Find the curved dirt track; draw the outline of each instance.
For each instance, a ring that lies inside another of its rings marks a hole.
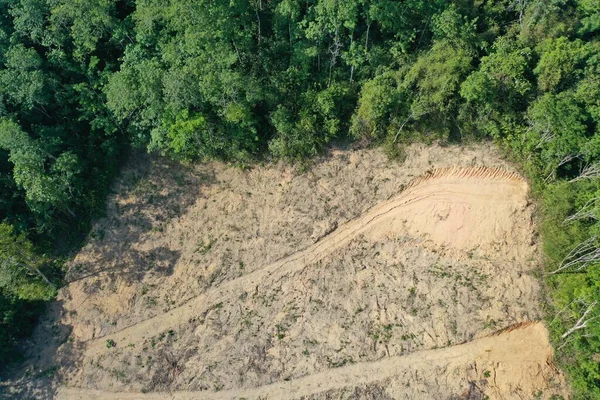
[[[108,204],[106,217],[96,223],[92,237],[71,263],[68,278],[72,283],[61,290],[54,314],[43,323],[34,340],[40,345],[30,354],[31,376],[58,366],[54,381],[60,398],[368,398],[542,398],[565,393],[563,376],[551,366],[552,350],[540,319],[541,290],[533,273],[538,267],[539,253],[527,183],[488,146],[448,147],[413,145],[404,164],[391,163],[379,150],[335,151],[301,174],[283,165],[269,165],[241,171],[216,162],[187,167],[159,159],[133,160],[118,182]],[[59,350],[43,344],[51,340]]]
[[[118,399],[133,400],[169,399],[173,400],[212,399],[276,399],[344,395],[343,389],[364,386],[376,386],[391,380],[401,381],[401,385],[388,387],[387,395],[397,399],[414,399],[417,392],[420,399],[444,399],[449,392],[464,394],[464,398],[473,398],[484,393],[491,399],[512,398],[513,394],[534,392],[547,380],[557,379],[559,375],[551,362],[552,350],[544,326],[538,322],[519,326],[511,330],[463,344],[442,349],[421,351],[398,357],[390,357],[376,362],[364,363],[333,369],[298,379],[253,388],[228,390],[219,392],[125,393],[117,393],[69,388],[59,388],[58,399],[73,400],[96,399],[114,400]],[[462,393],[465,387],[470,389]]]
[[[367,236],[375,240],[385,236],[412,233],[430,238],[436,246],[465,249],[477,246],[481,249],[492,246],[498,238],[512,235],[514,240],[519,232],[515,228],[519,221],[514,221],[515,207],[522,207],[527,195],[527,185],[518,174],[500,169],[480,168],[458,168],[433,170],[411,182],[406,190],[390,200],[378,205],[360,217],[340,227],[311,246],[242,277],[225,283],[197,297],[178,307],[115,333],[101,337],[86,345],[86,352],[106,351],[106,339],[137,344],[157,332],[163,332],[180,323],[184,323],[210,309],[215,305],[237,297],[244,291],[250,291],[267,278],[274,279],[278,276],[288,275],[318,261],[340,249],[358,236]]]

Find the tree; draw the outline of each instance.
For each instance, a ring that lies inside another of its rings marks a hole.
[[[461,83],[471,69],[472,53],[467,49],[455,45],[450,42],[443,40],[434,44],[430,50],[420,56],[408,71],[402,84],[402,88],[405,93],[411,93],[412,100],[408,117],[412,121],[423,130],[437,131],[436,134],[440,136],[448,135],[452,124],[453,115],[458,106],[455,98]]]
[[[577,32],[581,35],[596,33],[600,30],[600,4],[593,0],[579,0],[577,3],[578,10],[582,15],[580,22],[580,26]]]
[[[557,95],[546,94],[533,103],[528,112],[530,128],[525,137],[524,146],[521,150],[527,153],[539,153],[540,172],[546,176],[555,174],[559,168],[565,165],[566,171],[570,173],[574,172],[569,163],[581,155],[586,141],[587,128],[585,124],[586,117],[581,108],[574,99],[572,92],[563,92]]]
[[[358,107],[352,118],[351,132],[355,138],[364,138],[383,139],[387,135],[389,127],[399,125],[399,120],[405,118],[409,115],[408,106],[405,101],[407,94],[402,91],[399,86],[402,75],[396,72],[387,72],[376,77],[364,83],[360,95],[358,103]]]
[[[48,2],[44,0],[21,0],[12,2],[9,12],[12,17],[12,21],[16,36],[29,39],[34,43],[39,44],[43,41],[45,34],[45,25],[50,12]]]
[[[97,49],[98,44],[102,39],[110,36],[110,32],[115,28],[117,22],[114,16],[115,0],[59,0],[53,3],[50,19],[50,30],[52,34],[47,38],[53,47],[69,41],[74,45],[73,54],[76,60],[80,60]]]
[[[540,59],[533,71],[538,76],[538,84],[541,90],[546,91],[552,91],[560,87],[560,85],[568,85],[570,80],[572,81],[577,66],[588,56],[586,49],[581,40],[570,41],[567,37],[561,37],[556,39],[548,39],[540,44],[535,50],[540,54]]]
[[[6,53],[5,69],[0,71],[0,81],[2,84],[2,93],[17,106],[30,110],[35,107],[44,114],[48,114],[44,106],[49,102],[49,92],[46,90],[47,80],[41,69],[42,65],[42,59],[33,48],[26,48],[23,44],[18,44],[10,47]]]
[[[16,234],[13,227],[5,223],[0,223],[0,290],[4,293],[8,293],[22,300],[48,300],[52,298],[56,287],[42,271],[47,260],[35,254],[32,243],[27,240],[23,234]]]
[[[13,174],[15,182],[25,191],[27,201],[33,212],[43,219],[47,219],[51,216],[54,209],[65,212],[75,217],[74,212],[70,208],[77,196],[78,187],[76,180],[80,171],[77,156],[69,152],[65,152],[56,157],[44,151],[39,140],[35,141],[12,120],[5,119],[0,122],[0,147],[8,151],[10,155],[9,160],[14,165]]]
[[[496,139],[510,138],[519,132],[518,125],[522,123],[522,114],[530,98],[533,87],[527,75],[532,54],[531,50],[510,37],[500,37],[495,41],[490,54],[481,58],[481,62],[479,68],[471,73],[461,85],[460,94],[466,101],[461,111],[461,122],[465,124],[467,129],[478,131],[482,134],[491,136]]]
[[[43,308],[43,302],[53,299],[55,293],[55,288],[43,270],[49,261],[35,253],[32,243],[26,239],[23,234],[16,234],[13,227],[5,223],[0,223],[0,355],[4,367],[14,354],[18,340],[28,335],[35,325],[37,317]]]

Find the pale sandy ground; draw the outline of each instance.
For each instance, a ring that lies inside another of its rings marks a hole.
[[[55,310],[58,320],[47,320],[45,325],[68,327],[70,334],[56,354],[46,349],[30,357],[37,370],[51,366],[54,359],[61,360],[54,384],[60,384],[57,398],[176,398],[485,398],[548,398],[553,394],[567,395],[563,377],[552,365],[552,350],[541,322],[490,337],[496,331],[540,318],[540,290],[532,273],[540,263],[527,184],[486,145],[464,148],[414,145],[407,149],[408,159],[402,164],[392,163],[378,150],[334,151],[303,174],[281,164],[241,171],[215,162],[189,168],[155,159],[135,159],[120,181],[109,204],[106,217],[95,225],[93,237],[72,262],[69,279],[72,283],[61,291]],[[42,324],[37,339],[38,345],[48,333]]]
[[[546,358],[549,345],[543,325],[534,323],[509,332],[442,349],[420,351],[403,356],[385,357],[378,361],[361,363],[328,370],[294,380],[284,381],[258,387],[214,392],[112,393],[83,389],[63,387],[59,389],[59,397],[72,400],[94,399],[153,400],[163,399],[182,400],[259,398],[263,399],[298,398],[361,398],[368,397],[380,399],[432,399],[449,398],[448,393],[458,393],[457,398],[482,398],[484,391],[491,398],[510,398],[510,393],[521,393],[524,398],[533,398],[522,391],[533,386],[529,381],[533,375],[539,382],[555,380],[558,374]]]

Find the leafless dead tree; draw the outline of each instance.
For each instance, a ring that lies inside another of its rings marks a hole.
[[[557,166],[557,168],[571,161],[576,158],[578,158],[581,156],[577,154],[567,154],[560,160]]]
[[[259,45],[261,41],[261,21],[259,13],[259,11],[262,11],[262,0],[259,0],[254,2],[254,7],[257,20],[257,39]]]
[[[598,213],[599,208],[600,210],[600,197],[595,197],[587,202],[581,209],[574,214],[568,217],[563,221],[563,225],[567,225],[569,223],[580,220],[584,219],[588,219],[599,220]]]
[[[540,139],[536,147],[538,148],[542,147],[543,144],[551,141],[556,138],[556,134],[551,130],[549,124],[547,124],[549,125],[545,128],[540,136]]]
[[[22,253],[19,253],[22,258],[25,262],[20,262],[17,258],[8,256],[4,256],[0,258],[0,268],[8,270],[15,266],[19,267],[23,270],[27,271],[32,274],[38,275],[44,282],[54,289],[56,289],[56,287],[46,276],[40,269],[36,263],[29,259],[29,257]]]
[[[550,273],[551,275],[570,269],[577,271],[579,271],[594,263],[600,262],[600,248],[596,246],[597,238],[598,237],[594,236],[581,243],[569,252],[569,253],[563,260],[558,268]]]
[[[331,59],[329,67],[329,71],[328,88],[331,84],[332,76],[333,69],[337,63],[338,58],[340,55],[342,47],[342,42],[340,38],[339,31],[339,27],[336,27],[335,35],[334,35],[332,43],[329,47],[328,52],[331,55]],[[337,20],[336,23],[337,26]]]
[[[570,180],[569,182],[573,183],[574,182],[585,179],[595,179],[600,178],[600,163],[596,163],[594,164],[589,164],[585,166],[581,172],[577,177]]]
[[[598,318],[600,316],[590,317],[587,316],[592,312],[594,308],[597,304],[597,300],[585,306],[587,307],[582,315],[572,327],[561,336],[562,339],[566,339],[569,336],[576,331],[583,329],[587,327],[589,322]]]
[[[559,351],[564,347],[570,343],[571,343],[577,339],[577,337],[575,336],[567,340],[557,348],[557,351]],[[579,337],[591,337],[594,335],[588,334],[584,334],[586,335],[582,335]]]
[[[545,178],[544,182],[548,182],[550,179],[555,177],[558,169],[559,168],[563,165],[571,161],[576,158],[580,158],[580,154],[567,154],[559,161],[555,168],[553,168],[549,175]]]
[[[514,0],[511,5],[510,7],[519,13],[519,24],[521,29],[523,29],[523,18],[525,10],[526,9],[529,2],[528,0]]]

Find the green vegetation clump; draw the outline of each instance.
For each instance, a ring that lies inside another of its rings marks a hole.
[[[411,142],[494,140],[526,173],[542,206],[542,237],[547,257],[550,326],[560,360],[580,397],[600,397],[600,305],[598,249],[600,242],[600,2],[593,0],[476,1],[294,0],[209,2],[202,0],[107,0],[97,1],[15,0],[0,2],[0,302],[0,358],[5,359],[19,339],[30,332],[38,314],[62,280],[59,260],[87,234],[92,217],[102,210],[107,189],[124,155],[133,146],[187,161],[220,159],[244,165],[265,157],[301,162],[337,140],[353,140],[362,145],[381,145],[391,157],[403,160],[405,146]],[[207,252],[211,246],[201,243],[198,252]]]

